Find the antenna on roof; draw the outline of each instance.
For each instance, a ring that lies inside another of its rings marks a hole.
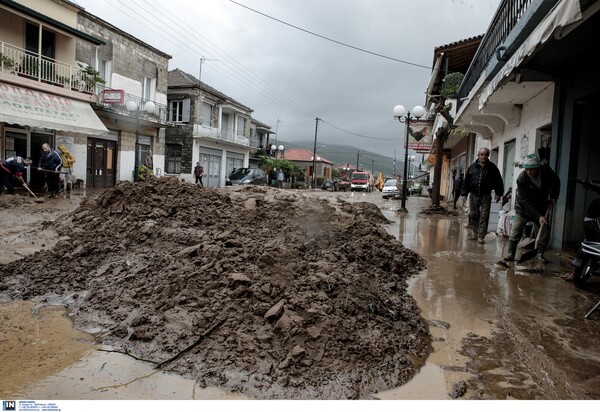
[[[198,79],[201,83],[201,79],[202,67],[204,61],[220,61],[216,59],[208,59],[203,56],[200,59],[199,70],[199,74]]]

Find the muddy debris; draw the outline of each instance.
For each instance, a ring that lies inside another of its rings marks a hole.
[[[140,183],[122,182],[96,196],[85,198],[76,210],[49,224],[64,238],[53,247],[0,267],[0,300],[17,299],[63,303],[67,307],[79,329],[97,332],[97,341],[198,381],[203,386],[221,386],[261,399],[331,399],[368,398],[369,393],[401,385],[415,375],[431,350],[431,336],[416,304],[407,291],[407,278],[424,268],[424,261],[381,228],[387,220],[371,203],[316,199],[298,192],[259,187],[209,189],[167,178],[152,178]]]
[[[458,216],[459,213],[457,211],[451,210],[445,207],[439,206],[431,206],[431,207],[424,209],[420,212],[421,214],[432,215],[453,216]]]

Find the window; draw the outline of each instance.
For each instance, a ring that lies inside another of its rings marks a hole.
[[[190,99],[183,99],[181,100],[170,100],[168,104],[169,106],[169,121],[177,123],[186,123],[190,122]]]
[[[173,100],[171,101],[170,102],[170,121],[177,122],[182,122],[183,120],[183,100]]]
[[[244,136],[245,134],[246,118],[240,117],[238,117],[237,134],[239,136]]]
[[[103,87],[110,88],[111,86],[110,82],[111,78],[111,61],[100,58],[99,60],[98,58],[98,68],[99,76],[107,82],[103,85]]]
[[[142,96],[145,101],[153,101],[154,99],[156,83],[156,79],[155,78],[151,78],[147,76],[144,76],[143,81],[143,85]]]
[[[205,102],[203,102],[203,111],[202,124],[208,126],[212,125],[211,124],[211,119],[213,107],[213,105],[209,103]]]
[[[180,174],[181,172],[181,163],[182,149],[181,145],[177,144],[166,144],[165,151],[166,149],[166,159],[165,166],[166,168],[165,173]]]

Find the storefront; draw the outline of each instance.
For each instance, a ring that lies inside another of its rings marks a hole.
[[[0,82],[0,124],[2,124],[2,134],[0,138],[0,154],[3,159],[13,156],[31,157],[36,166],[40,156],[42,143],[49,143],[54,149],[59,142],[69,143],[69,148],[80,161],[75,164],[74,173],[83,176],[85,172],[85,160],[86,140],[88,135],[97,136],[107,135],[108,131],[88,103],[39,91]],[[33,187],[41,185],[43,178],[35,173],[27,173],[27,179]],[[82,150],[77,149],[78,144],[82,145]]]

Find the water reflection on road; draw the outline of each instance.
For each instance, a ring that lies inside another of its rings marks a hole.
[[[571,269],[569,255],[548,252],[551,262],[545,265],[532,261],[506,269],[495,264],[507,253],[507,240],[492,233],[488,234],[484,245],[467,240],[466,217],[459,209],[459,216],[426,215],[418,212],[429,206],[429,198],[408,198],[408,214],[397,214],[398,206],[391,201],[380,205],[385,216],[394,222],[386,228],[407,247],[417,252],[427,260],[427,268],[409,281],[411,293],[417,302],[434,338],[433,351],[425,366],[415,378],[404,386],[377,394],[379,399],[449,399],[451,393],[468,398],[569,399],[588,398],[591,387],[592,399],[600,394],[597,383],[586,381],[584,376],[577,376],[577,367],[590,367],[587,373],[598,376],[600,361],[597,342],[597,328],[585,326],[583,315],[594,302],[595,294],[584,293],[563,280]],[[546,386],[554,386],[556,378],[567,379],[566,388],[558,391]],[[588,347],[593,348],[583,357],[578,357]],[[564,365],[565,360],[574,363],[571,367]]]

